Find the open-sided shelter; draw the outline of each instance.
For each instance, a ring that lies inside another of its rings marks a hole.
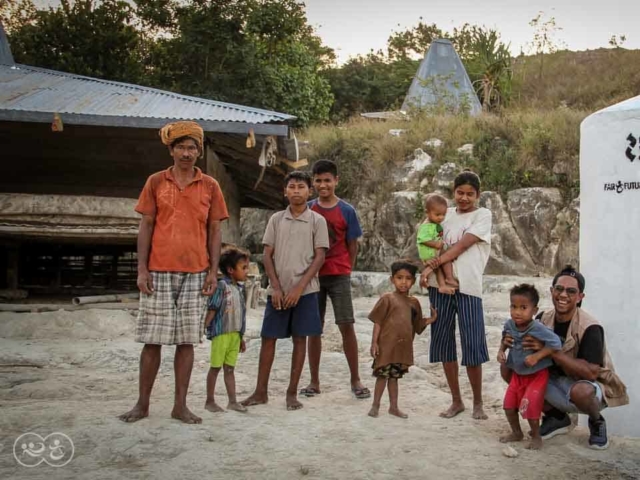
[[[159,128],[171,121],[196,120],[205,130],[205,151],[197,166],[220,182],[231,216],[223,230],[223,242],[240,242],[240,207],[279,208],[283,205],[283,177],[287,170],[297,166],[297,144],[290,126],[291,115],[182,95],[137,85],[109,81],[24,65],[15,64],[5,33],[0,24],[0,141],[2,152],[0,163],[0,245],[6,254],[0,255],[0,289],[52,292],[79,290],[121,290],[135,286],[135,251],[139,216],[134,211],[136,200],[148,175],[169,167],[173,161],[158,135]]]

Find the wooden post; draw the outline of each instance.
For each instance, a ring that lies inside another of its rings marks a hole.
[[[8,248],[6,252],[7,252],[7,271],[6,275],[7,285],[8,290],[17,290],[19,281],[19,248]]]

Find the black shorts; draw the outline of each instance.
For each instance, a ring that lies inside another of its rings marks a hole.
[[[267,338],[281,338],[315,336],[322,334],[322,325],[320,318],[317,293],[311,293],[306,295],[301,296],[296,306],[285,310],[276,310],[271,301],[271,297],[268,297],[262,327],[261,336]]]
[[[337,275],[335,276],[320,276],[319,279],[320,284],[319,301],[320,316],[324,325],[327,300],[327,295],[331,300],[335,318],[336,325],[345,324],[351,324],[355,323],[352,299],[350,275]]]

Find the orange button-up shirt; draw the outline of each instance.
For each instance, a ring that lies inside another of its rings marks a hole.
[[[142,214],[155,216],[155,221],[148,265],[149,271],[164,271],[194,273],[206,270],[209,266],[209,258],[207,246],[207,229],[208,221],[222,221],[229,217],[225,201],[218,182],[197,168],[194,180],[187,186],[181,190],[173,176],[172,168],[153,174],[148,178],[139,198],[135,211]]]

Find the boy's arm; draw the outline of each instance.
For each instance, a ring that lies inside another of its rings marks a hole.
[[[370,351],[371,356],[375,358],[379,353],[379,349],[378,344],[379,336],[381,331],[381,327],[379,323],[375,323],[374,326],[372,337],[372,341]]]
[[[208,309],[205,319],[205,329],[210,325],[212,321],[215,316],[216,312],[216,310],[210,309],[209,311]]]
[[[272,289],[272,300],[273,306],[277,309],[281,309],[283,301],[283,294],[281,286],[275,270],[275,265],[273,259],[275,248],[269,245],[265,245],[263,253],[263,261],[266,273],[269,279],[270,285]]]
[[[303,276],[293,288],[286,296],[284,299],[284,308],[287,309],[296,306],[303,291],[315,276],[316,277],[325,260],[325,248],[321,247],[314,249],[314,259],[309,267]],[[266,270],[266,263],[265,268]]]
[[[352,269],[355,268],[356,260],[359,247],[357,238],[350,240],[347,241],[347,247],[351,265]]]

